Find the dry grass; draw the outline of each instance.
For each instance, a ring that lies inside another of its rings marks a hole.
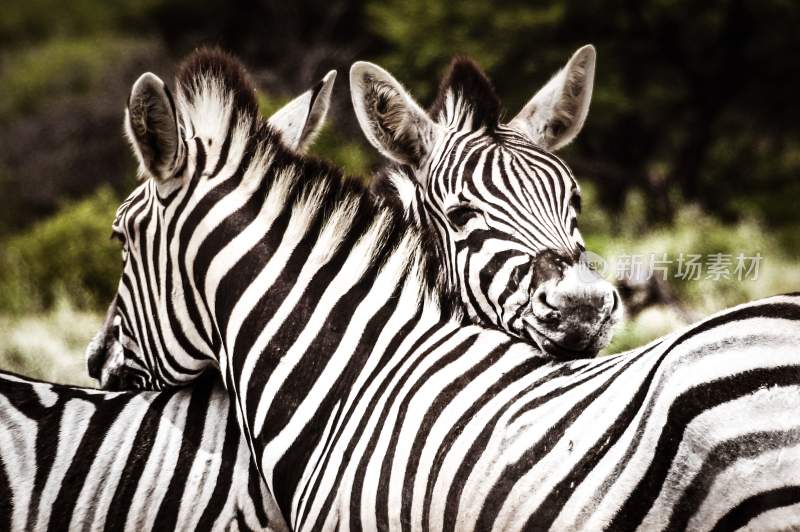
[[[94,381],[88,377],[84,356],[84,347],[99,328],[102,321],[102,315],[78,311],[66,303],[59,303],[54,310],[41,314],[30,314],[18,316],[0,315],[0,368],[42,380],[61,383],[94,386]]]

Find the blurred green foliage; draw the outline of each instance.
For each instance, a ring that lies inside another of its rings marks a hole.
[[[598,254],[608,262],[605,277],[613,282],[632,271],[628,265],[620,267],[619,263],[638,256],[645,265],[651,253],[656,260],[664,260],[665,272],[655,271],[653,275],[666,280],[669,288],[680,303],[680,308],[661,306],[648,309],[620,325],[611,344],[604,352],[610,354],[640,346],[687,323],[740,303],[781,293],[796,291],[800,284],[800,248],[785,245],[787,237],[771,229],[756,217],[744,217],[738,221],[725,223],[701,210],[697,205],[688,204],[679,208],[672,223],[653,227],[649,220],[644,198],[636,191],[628,193],[623,209],[613,215],[597,203],[597,192],[592,184],[584,184],[583,189],[585,209],[579,220],[588,250]],[[702,269],[697,280],[680,276],[678,259],[682,255],[701,255]],[[729,277],[708,276],[708,257],[716,254],[727,256]],[[739,254],[744,255],[747,268],[752,265],[751,258],[760,255],[757,269],[739,280],[734,272]]]
[[[336,124],[327,124],[320,133],[314,144],[309,151],[313,154],[330,161],[344,169],[345,173],[355,176],[359,176],[367,181],[369,169],[374,166],[378,158],[374,152],[367,149],[362,142],[351,139],[343,139],[336,133]]]
[[[346,174],[366,178],[370,168],[375,165],[377,158],[374,153],[365,147],[364,143],[341,135],[337,131],[337,124],[329,112],[325,124],[309,150],[309,154],[325,159],[335,164],[344,170]],[[276,96],[269,96],[260,90],[257,96],[261,115],[268,118],[291,100],[291,96],[280,97]]]
[[[102,187],[86,199],[67,206],[56,215],[5,241],[0,253],[0,312],[30,312],[48,309],[64,297],[79,308],[100,309],[109,302],[115,292],[120,272],[120,246],[109,239],[110,228],[119,200],[108,187]]]
[[[133,41],[119,38],[100,37],[89,39],[62,39],[52,40],[20,51],[7,58],[0,73],[0,85],[3,89],[3,96],[0,100],[0,121],[14,115],[34,112],[55,93],[63,97],[84,93],[92,89],[102,89],[97,85],[110,64],[118,57],[128,52],[137,44]]]
[[[682,302],[704,314],[741,302],[785,291],[793,290],[800,286],[800,269],[796,264],[800,258],[800,249],[782,246],[782,237],[771,230],[759,219],[747,217],[733,223],[724,223],[691,204],[681,207],[676,214],[674,222],[668,226],[649,227],[644,201],[638,193],[629,194],[623,211],[613,216],[595,203],[593,187],[584,187],[584,193],[591,208],[580,218],[582,231],[585,236],[587,248],[607,258],[654,254],[658,258],[665,254],[670,263],[666,276]],[[759,253],[761,257],[758,279],[741,281],[735,278],[707,279],[705,269],[700,280],[681,279],[678,275],[678,256],[693,254],[706,257],[716,254],[728,255],[732,261],[731,272],[735,266],[737,256],[754,257]],[[609,220],[616,220],[621,229],[613,230]]]
[[[3,6],[3,15],[0,19],[0,43],[9,44],[30,44],[51,38],[72,35],[91,35],[125,31],[132,32],[143,27],[151,10],[162,4],[161,0],[116,0],[112,1],[92,0],[72,0],[65,2],[54,0],[5,0]]]
[[[544,70],[565,61],[563,43],[543,49],[533,49],[530,38],[541,40],[542,34],[548,34],[564,20],[567,2],[539,3],[515,0],[499,3],[471,1],[463,2],[390,0],[382,2],[370,2],[366,9],[377,33],[391,44],[390,51],[381,58],[384,65],[407,83],[420,99],[429,100],[435,96],[436,81],[444,66],[454,54],[468,55],[473,58],[489,73],[514,72],[514,78],[509,80],[495,79],[506,102],[518,109],[533,93],[534,85],[526,86],[523,82],[535,77],[542,78],[553,74],[555,70]],[[526,53],[536,53],[536,61],[517,61]]]

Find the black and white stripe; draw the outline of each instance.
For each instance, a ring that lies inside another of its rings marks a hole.
[[[581,200],[579,185],[566,164],[550,152],[569,142],[580,131],[587,113],[592,90],[595,56],[593,46],[581,48],[560,72],[507,124],[501,122],[500,103],[488,79],[473,62],[465,59],[454,60],[441,85],[439,95],[427,113],[420,108],[395,78],[376,65],[359,61],[351,69],[350,82],[355,113],[368,140],[398,166],[387,169],[374,186],[380,194],[395,197],[412,218],[429,233],[449,289],[458,294],[466,312],[473,322],[504,329],[509,333],[534,342],[550,354],[563,359],[592,356],[608,342],[621,313],[618,294],[610,284],[592,273],[581,258],[585,247],[576,223]]]
[[[190,379],[197,366],[220,365],[229,393],[242,412],[240,422],[263,475],[288,523],[294,529],[431,529],[442,530],[548,528],[617,529],[708,527],[738,519],[771,526],[770,518],[797,504],[791,497],[800,482],[796,458],[800,421],[796,403],[800,337],[797,297],[776,298],[735,309],[634,352],[612,358],[563,362],[501,329],[464,324],[460,294],[444,281],[430,233],[406,223],[406,211],[375,198],[354,181],[344,181],[336,171],[285,150],[255,117],[230,110],[236,120],[193,118],[192,109],[234,109],[235,92],[218,73],[234,67],[227,63],[212,70],[196,68],[185,73],[184,86],[201,88],[178,95],[188,122],[216,124],[217,129],[192,129],[184,175],[166,180],[149,179],[118,214],[115,227],[129,252],[118,297],[120,342],[161,385]],[[163,318],[148,334],[139,325],[152,318],[141,309]]]
[[[34,381],[16,375],[0,373],[0,489],[0,530],[92,529],[127,530],[287,530],[286,525],[255,466],[249,448],[238,427],[235,410],[214,371],[196,381],[191,389],[173,389],[168,391],[112,393]],[[128,105],[126,124],[129,136],[146,172],[169,172],[186,157],[185,144],[179,143],[171,157],[159,143],[163,136],[177,133],[163,126],[163,118],[176,116],[175,102],[162,82],[150,73],[139,78]],[[318,132],[325,118],[336,73],[330,72],[319,84],[283,107],[268,121],[286,148],[302,153]],[[102,375],[116,389],[156,388],[122,338],[124,303],[116,297],[108,312],[103,332],[88,347],[90,372],[99,376],[105,369],[90,356],[99,350],[111,356],[112,361],[126,364],[126,372]],[[135,128],[130,118],[138,107],[162,120],[156,126],[140,120]],[[131,208],[142,196],[132,195],[120,208]],[[151,323],[143,318],[135,326],[148,328]],[[165,105],[160,116],[157,100]],[[162,250],[156,243],[150,251]]]
[[[236,414],[217,376],[203,376],[192,388],[157,392],[108,392],[36,381],[0,371],[0,530],[286,530],[286,525],[257,472],[237,424]]]

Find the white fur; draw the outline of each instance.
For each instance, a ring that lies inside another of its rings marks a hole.
[[[289,148],[302,153],[312,144],[324,123],[328,110],[332,91],[336,76],[336,71],[332,70],[322,79],[322,86],[314,98],[315,94],[313,90],[309,90],[292,100],[269,118],[268,123],[282,135],[282,139]]]
[[[575,52],[565,67],[554,76],[523,108],[520,112],[509,124],[523,132],[536,144],[548,150],[555,151],[572,141],[584,124],[588,112],[592,94],[596,57],[596,51],[592,45],[586,45]],[[555,124],[564,125],[564,130],[554,133],[549,129]]]

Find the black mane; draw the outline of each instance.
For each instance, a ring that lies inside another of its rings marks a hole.
[[[191,92],[197,92],[202,80],[211,78],[219,80],[224,83],[224,88],[233,101],[234,109],[242,113],[246,113],[252,116],[259,116],[258,105],[256,94],[256,88],[245,68],[238,59],[218,48],[199,48],[184,59],[178,68],[176,79],[178,85]]]
[[[452,91],[456,97],[461,97],[471,105],[473,115],[473,126],[478,127],[483,126],[490,130],[494,129],[499,123],[501,111],[501,104],[491,82],[478,65],[471,59],[467,57],[454,57],[440,83],[436,99],[429,109],[429,115],[435,120],[444,109],[447,92]]]
[[[356,198],[358,207],[348,235],[348,239],[356,239],[382,211],[389,211],[380,251],[376,255],[372,268],[380,268],[407,232],[411,230],[419,234],[423,249],[419,257],[424,291],[437,300],[444,315],[450,317],[457,309],[456,299],[446,285],[435,244],[422,228],[410,227],[402,205],[387,200],[388,196],[372,195],[364,179],[345,175],[339,167],[317,157],[298,154],[279,141],[280,135],[259,112],[256,97],[256,89],[243,65],[234,57],[218,49],[199,49],[192,54],[182,63],[177,76],[177,83],[187,90],[188,95],[199,92],[195,90],[204,79],[216,79],[232,101],[234,113],[246,113],[253,117],[243,161],[255,155],[261,144],[270,143],[272,147],[271,165],[301,178],[292,182],[287,197],[287,208],[309,195],[320,182],[326,182],[325,192],[315,210],[323,217],[334,211],[337,204],[347,198]],[[261,193],[266,195],[273,184],[272,180],[264,179]]]

